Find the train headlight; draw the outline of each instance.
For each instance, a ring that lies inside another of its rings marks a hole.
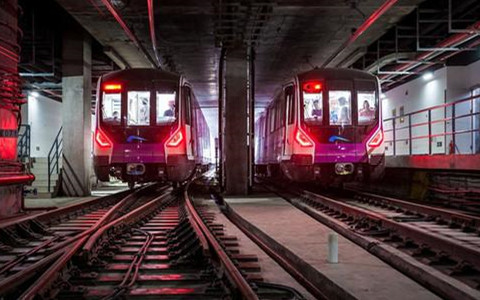
[[[97,129],[95,136],[95,140],[97,144],[100,148],[108,148],[112,147],[112,144],[110,140],[106,135],[106,134],[101,131],[102,130]]]
[[[381,145],[383,141],[383,130],[380,129],[380,130],[376,132],[372,139],[369,141],[368,146],[374,148],[375,148]]]
[[[304,132],[299,128],[298,128],[295,135],[295,140],[303,147],[309,147],[313,146],[313,143],[306,133]]]

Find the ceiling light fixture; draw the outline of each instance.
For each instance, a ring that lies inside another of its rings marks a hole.
[[[429,80],[430,80],[434,77],[432,72],[428,72],[426,73],[422,76],[424,80],[428,81]]]

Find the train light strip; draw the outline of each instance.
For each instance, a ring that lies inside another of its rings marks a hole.
[[[108,84],[104,84],[103,89],[105,91],[121,91],[122,87],[122,85],[121,84],[113,83],[106,83]]]

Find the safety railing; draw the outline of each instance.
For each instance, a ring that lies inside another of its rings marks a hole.
[[[17,147],[17,156],[19,160],[23,162],[27,162],[29,160],[30,156],[31,133],[31,130],[30,125],[26,124],[23,124],[19,126],[18,136]]]
[[[471,154],[480,153],[480,94],[448,103],[434,106],[400,116],[397,116],[383,120],[386,155],[400,156],[401,155],[421,155],[444,154]]]
[[[50,194],[51,190],[51,181],[52,174],[60,174],[60,165],[59,160],[61,159],[63,150],[63,137],[62,132],[63,128],[62,126],[59,130],[53,143],[48,154],[48,191]]]

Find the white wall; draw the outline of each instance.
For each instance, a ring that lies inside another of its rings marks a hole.
[[[46,157],[55,138],[62,124],[62,103],[50,99],[42,96],[34,97],[28,96],[28,123],[31,127],[31,157]]]
[[[396,116],[400,116],[400,107],[404,107],[405,114],[442,104],[469,97],[473,86],[480,84],[480,60],[467,66],[450,66],[435,71],[433,79],[426,81],[421,77],[393,89],[385,93],[386,97],[383,101],[383,119],[392,118],[392,110],[396,108]],[[409,155],[409,141],[398,141],[398,139],[408,139],[409,135],[408,126],[409,118],[397,119],[395,124],[396,128],[396,155]],[[472,144],[472,133],[456,134],[456,153],[468,154],[475,150]],[[450,134],[445,136],[434,136],[431,143],[432,154],[443,154],[448,152],[448,145],[452,138]],[[429,138],[412,139],[412,154],[429,154]],[[431,124],[431,135],[452,131],[452,121],[442,122]],[[455,120],[455,131],[472,129],[477,127],[475,120],[472,127],[471,116]],[[439,120],[452,115],[452,107],[446,109],[440,108],[431,111],[431,121]],[[455,115],[469,114],[470,110],[478,111],[478,107],[472,107],[471,101],[455,105]],[[412,137],[428,136],[428,125],[412,127]],[[412,124],[428,122],[428,111],[410,116]],[[386,142],[386,155],[393,155],[393,142]],[[392,140],[393,132],[386,132],[385,141]],[[386,130],[392,129],[392,122],[383,122]]]

